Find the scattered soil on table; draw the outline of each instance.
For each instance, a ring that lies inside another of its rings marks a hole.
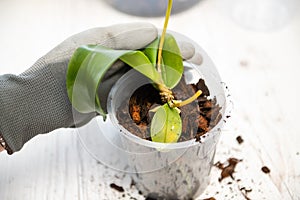
[[[235,170],[236,165],[240,162],[242,161],[242,160],[234,158],[230,158],[226,161],[229,163],[225,166],[225,163],[218,162],[213,166],[215,166],[220,169],[222,170],[221,173],[221,177],[219,178],[219,182],[220,182],[225,178],[230,177],[234,180],[233,174]]]
[[[187,85],[184,80],[184,78],[182,78],[178,85],[172,90],[173,94],[177,100],[184,100],[194,95],[199,90],[203,91],[196,101],[180,108],[181,112],[182,126],[182,133],[179,142],[186,141],[192,139],[196,139],[196,141],[200,141],[201,137],[217,125],[218,122],[222,119],[222,115],[220,112],[221,108],[218,103],[215,97],[211,99],[209,90],[202,78],[197,84],[191,84]],[[154,88],[152,84],[147,84],[142,86],[135,91],[128,102],[123,102],[117,112],[117,119],[122,126],[132,133],[144,139],[151,141],[150,128],[151,120],[153,116],[153,112],[148,111],[159,105],[163,104],[158,90]]]
[[[246,200],[250,200],[250,197],[249,199],[248,195],[251,191],[252,193],[252,189],[246,189],[246,187],[240,187],[239,182],[241,182],[241,179],[234,180],[236,179],[233,176],[234,171],[235,173],[235,168],[238,163],[242,161],[242,160],[235,158],[229,158],[225,163],[217,162],[214,166],[220,169],[221,171],[221,177],[219,178],[219,182],[221,182],[224,178],[231,177],[233,181],[232,183],[231,181],[226,184],[231,185],[233,184],[233,182],[237,184],[238,186],[238,188],[243,196]]]
[[[145,200],[158,200],[158,199],[150,197],[146,197]]]
[[[111,183],[110,186],[111,188],[117,190],[119,192],[124,192],[124,188],[115,184],[116,183]]]
[[[240,62],[240,66],[244,68],[246,68],[250,65],[249,64],[246,60],[241,60]]]
[[[270,169],[268,167],[264,166],[260,169],[265,173],[268,174],[270,173]]]
[[[239,135],[236,139],[239,144],[242,144],[244,141],[242,137],[240,136]]]
[[[248,193],[252,192],[252,189],[247,189],[244,187],[240,188],[239,189],[246,200],[252,200],[248,197]]]

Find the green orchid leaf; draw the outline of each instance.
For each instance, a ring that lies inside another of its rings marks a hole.
[[[112,51],[109,49],[101,46],[93,45],[86,45],[77,49],[70,60],[67,75],[67,89],[69,98],[72,103],[73,107],[78,111],[82,113],[87,113],[97,111],[100,115],[105,115],[105,114],[98,101],[96,98],[97,90],[99,83],[111,65],[120,57],[129,51],[122,50],[118,51]]]
[[[176,41],[174,37],[170,34],[166,34],[165,36],[162,54],[162,59],[161,76],[165,85],[169,88],[173,88],[177,85],[181,78],[183,73],[184,68],[183,66],[183,62],[180,50]],[[158,53],[159,43],[160,37],[158,37],[158,38],[145,48],[145,50],[143,51],[150,61],[156,68]]]
[[[184,69],[183,65],[183,61],[180,50],[176,41],[174,37],[170,34],[166,34],[165,37],[164,46],[163,44],[162,58],[161,75],[165,85],[169,88],[171,89],[175,87],[179,82],[182,76]]]
[[[172,143],[177,142],[181,134],[182,128],[182,123],[179,112],[178,110],[174,108],[170,108],[168,104],[164,104],[164,105],[159,107],[153,117],[151,124],[151,129],[150,127],[152,141],[156,142],[165,143]]]
[[[125,50],[114,50],[98,45],[86,45],[77,49],[70,60],[66,80],[68,96],[74,108],[81,113],[97,112],[105,117],[105,113],[102,108],[97,93],[97,89],[101,81],[105,74],[116,60],[120,59],[146,76],[155,82],[159,82],[159,75],[158,73],[144,53],[139,51]]]
[[[71,97],[73,92],[73,88],[77,74],[82,63],[90,52],[87,48],[81,47],[77,49],[72,56],[72,57],[69,63],[69,66],[67,74],[67,78],[66,82],[67,88],[68,96]]]
[[[147,77],[155,83],[160,83],[160,76],[156,69],[152,64],[149,59],[143,52],[139,51],[131,51],[121,56],[120,58],[122,61],[141,73]]]
[[[160,37],[159,37],[150,44],[143,50],[144,54],[148,57],[151,63],[156,67],[157,62],[158,50]]]

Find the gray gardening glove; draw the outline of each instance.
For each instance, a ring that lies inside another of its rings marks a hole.
[[[97,28],[88,30],[70,37],[36,62],[33,66],[23,73],[19,75],[13,75],[9,74],[0,76],[0,132],[5,142],[9,154],[19,151],[28,140],[39,134],[47,133],[59,128],[63,128],[72,127],[85,124],[96,115],[95,113],[85,114],[80,114],[73,109],[68,99],[65,82],[67,66],[70,58],[77,47],[86,44],[100,44],[107,47],[115,49],[139,49],[144,47],[151,42],[157,37],[157,29],[150,24],[140,23],[134,23],[132,24],[124,24],[103,28]],[[115,82],[126,70],[122,62],[117,62],[107,74],[100,89],[100,100],[106,100],[111,87]]]
[[[75,49],[84,44],[98,44],[115,49],[139,49],[144,47],[151,42],[157,37],[157,29],[150,24],[140,23],[134,23],[132,24],[125,24],[102,28],[91,29],[75,35],[69,38],[56,47],[46,55],[39,59],[33,66],[23,73],[19,75],[13,75],[9,74],[0,76],[0,143],[5,142],[6,148],[9,154],[19,151],[27,141],[39,134],[47,133],[59,128],[66,128],[84,125],[97,115],[96,113],[82,114],[73,109],[68,99],[65,82],[66,74],[68,63]],[[106,74],[99,89],[99,97],[105,109],[108,93],[113,85],[124,73],[130,69],[121,62],[116,62]],[[180,44],[182,56],[185,60],[189,59],[196,64],[201,56],[195,54],[193,45],[186,43]]]

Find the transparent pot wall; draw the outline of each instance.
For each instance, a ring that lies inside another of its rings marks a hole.
[[[105,1],[118,10],[128,14],[147,17],[160,16],[164,16],[166,8],[167,8],[168,0],[105,0]],[[174,0],[173,2],[173,6],[172,13],[178,13],[183,11],[193,6],[199,2],[201,0]]]
[[[108,109],[109,115],[105,122],[99,117],[83,130],[79,130],[79,136],[83,144],[86,148],[97,160],[111,168],[131,174],[138,188],[145,196],[149,196],[157,198],[161,197],[165,199],[187,199],[195,197],[202,193],[209,183],[209,176],[212,165],[216,147],[223,125],[223,119],[198,142],[193,139],[188,141],[169,144],[157,143],[142,139],[132,134],[122,126],[118,122],[116,114],[121,104],[129,100],[134,91],[141,86],[145,84],[150,83],[148,79],[135,70],[130,70],[117,82],[111,91],[108,101]],[[206,84],[209,88],[211,97],[216,97],[218,103],[222,108],[221,112],[224,117],[226,106],[226,100],[223,85],[216,68],[203,50],[191,40],[177,33],[171,32],[178,41],[187,41],[193,44],[196,48],[196,54],[202,55],[203,61],[201,65],[185,62],[186,65],[184,75],[187,84],[193,83],[197,83],[200,78],[204,79]]]
[[[160,197],[171,199],[188,199],[199,195],[206,187],[209,183],[209,176],[213,161],[216,145],[219,138],[223,120],[201,139],[201,143],[195,141],[195,139],[189,141],[170,144],[156,143],[142,139],[132,134],[119,124],[115,114],[123,102],[128,101],[135,90],[141,86],[150,83],[148,79],[135,70],[131,70],[117,82],[110,94],[109,105],[110,118],[121,135],[124,147],[127,152],[128,164],[130,171],[134,173],[133,177],[139,190],[143,192],[144,195],[156,198]],[[191,41],[180,35],[173,33],[178,41],[187,40],[192,43],[197,47],[196,52],[203,56],[203,63],[199,66],[190,63],[186,63],[184,80],[188,83],[197,83],[199,78],[203,78],[208,86],[212,97],[216,96],[218,102],[223,108],[222,112],[224,116],[225,108],[225,95],[218,72],[206,54],[197,46]]]

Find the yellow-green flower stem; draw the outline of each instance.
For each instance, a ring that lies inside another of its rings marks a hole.
[[[162,84],[158,84],[158,89],[160,90],[160,94],[163,102],[168,102],[169,106],[173,108],[176,108],[181,107],[190,103],[196,100],[202,93],[200,90],[196,92],[193,96],[186,100],[185,101],[175,100],[171,90],[164,85],[162,80]],[[168,3],[168,5],[165,16],[165,20],[163,29],[159,44],[158,54],[157,67],[158,72],[161,74],[162,54],[163,47],[166,33],[169,20],[171,13],[173,2],[173,0],[169,0]]]
[[[171,13],[172,8],[173,0],[169,0],[168,3],[168,5],[165,16],[165,20],[163,29],[159,44],[158,54],[157,63],[157,70],[161,76],[162,53],[163,47],[166,33],[169,20]],[[163,84],[163,80],[162,82],[161,80],[162,84],[159,84],[158,87],[161,92],[160,93],[163,102],[168,102],[173,101],[174,97],[172,94],[172,91]],[[161,79],[162,81],[162,76]]]
[[[162,55],[163,44],[164,45],[165,36],[169,20],[171,13],[172,8],[173,0],[169,0],[168,3],[168,5],[165,16],[165,20],[162,34],[160,40],[158,54],[157,69],[160,74],[161,72]]]
[[[194,95],[186,100],[182,101],[178,100],[174,100],[169,102],[169,106],[174,108],[175,107],[181,107],[191,103],[197,99],[202,93],[201,89],[200,91],[199,89]]]

